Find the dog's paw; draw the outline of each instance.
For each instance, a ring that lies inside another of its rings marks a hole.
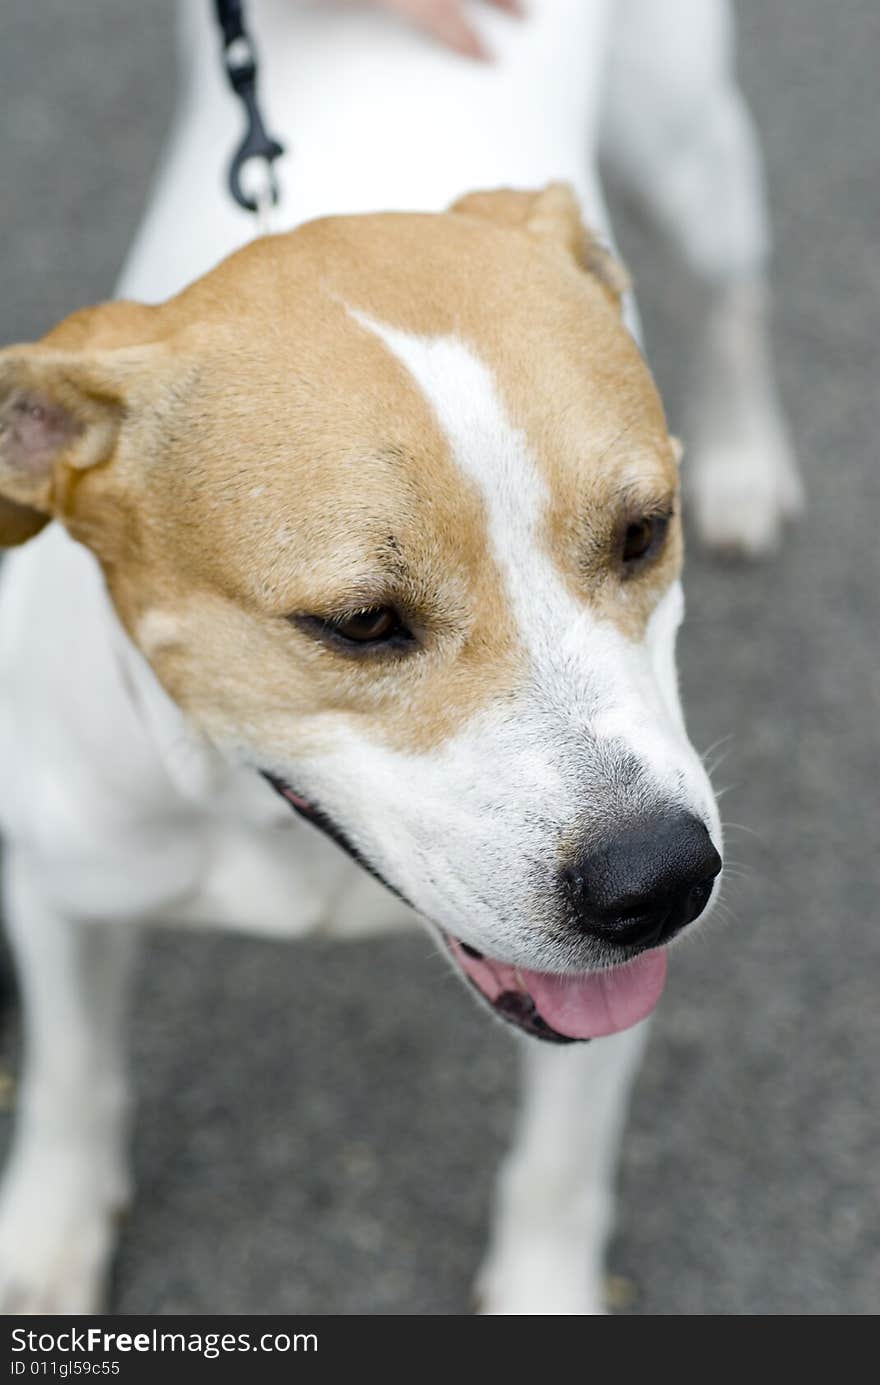
[[[762,440],[754,439],[739,446],[713,446],[698,451],[688,469],[686,496],[700,541],[713,551],[748,557],[756,557],[772,552],[778,547],[784,526],[802,513],[804,506],[803,488],[795,460],[784,437],[771,436]]]
[[[568,1254],[559,1257],[536,1254],[503,1261],[489,1261],[480,1272],[475,1289],[476,1311],[481,1315],[515,1315],[520,1316],[563,1315],[596,1316],[606,1313],[599,1276],[585,1275],[582,1256],[575,1265]]]
[[[64,1315],[97,1313],[104,1308],[108,1272],[115,1246],[119,1199],[107,1197],[108,1189],[96,1187],[94,1176],[84,1164],[68,1159],[42,1159],[10,1168],[0,1199],[0,1312],[4,1315]]]

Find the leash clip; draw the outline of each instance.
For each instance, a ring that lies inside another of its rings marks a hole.
[[[257,97],[258,64],[253,44],[244,26],[242,0],[215,0],[216,15],[223,34],[223,58],[229,84],[243,105],[247,123],[245,136],[233,156],[228,169],[228,185],[235,202],[245,210],[263,216],[268,206],[278,205],[280,191],[273,164],[285,152],[284,147],[266,131]],[[257,197],[249,196],[242,183],[242,173],[245,165],[256,158],[265,163],[267,184],[265,193]]]

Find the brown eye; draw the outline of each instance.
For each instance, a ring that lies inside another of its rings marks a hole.
[[[286,616],[289,622],[322,641],[352,655],[391,650],[397,653],[409,653],[418,648],[418,641],[393,606],[373,607],[343,615],[329,617],[303,613]]]
[[[656,553],[662,545],[669,523],[668,516],[644,516],[628,525],[624,534],[622,549],[623,564],[632,565]]]
[[[337,634],[348,641],[365,644],[383,642],[403,630],[395,611],[389,607],[382,607],[359,612],[339,620],[327,621],[328,626]]]

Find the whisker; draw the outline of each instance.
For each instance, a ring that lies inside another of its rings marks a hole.
[[[729,830],[740,831],[748,833],[756,838],[760,839],[761,835],[758,830],[748,825],[725,820],[723,820],[722,825],[725,832]]]

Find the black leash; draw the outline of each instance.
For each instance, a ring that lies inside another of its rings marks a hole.
[[[244,107],[247,124],[245,136],[232,158],[228,172],[228,186],[235,201],[244,209],[257,214],[261,209],[258,201],[245,193],[241,180],[243,166],[252,159],[259,159],[265,162],[271,205],[278,205],[279,189],[273,164],[284,152],[283,146],[266,132],[257,97],[257,79],[258,69],[255,49],[245,27],[243,0],[215,0],[216,17],[222,31],[224,65],[230,85]]]

